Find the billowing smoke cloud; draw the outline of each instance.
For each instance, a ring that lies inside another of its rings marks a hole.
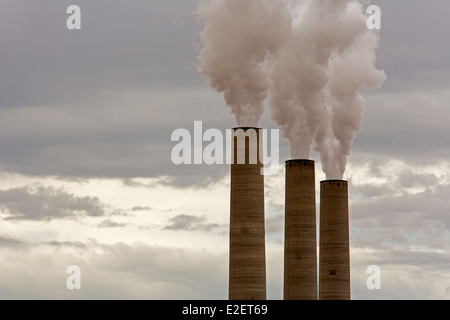
[[[378,87],[384,82],[386,77],[383,71],[377,70],[375,66],[375,53],[378,43],[378,33],[367,28],[366,23],[367,18],[360,3],[355,0],[313,0],[309,1],[297,1],[292,8],[292,36],[285,45],[271,73],[272,84],[271,105],[271,116],[282,128],[284,136],[289,139],[292,158],[308,158],[313,147],[320,152],[322,165],[328,179],[342,179],[355,135],[362,122],[365,102],[359,93],[361,87]]]
[[[358,0],[249,0],[204,0],[199,7],[199,15],[205,20],[205,28],[201,35],[204,46],[200,54],[200,73],[207,75],[213,87],[224,93],[226,102],[230,105],[239,125],[256,125],[263,111],[263,103],[270,92],[271,117],[280,127],[284,136],[290,141],[291,157],[296,158],[308,158],[312,147],[320,153],[322,165],[328,179],[342,179],[353,140],[362,123],[365,102],[360,93],[360,88],[373,88],[381,86],[387,77],[383,71],[377,70],[375,66],[379,35],[376,31],[368,29],[366,25],[367,16]]]
[[[200,2],[197,12],[199,19],[206,25],[200,35],[204,46],[200,53],[200,61],[199,72],[209,77],[211,86],[219,92],[223,92],[226,103],[230,106],[239,126],[257,126],[264,109],[264,101],[267,97],[270,84],[265,66],[268,56],[276,53],[289,36],[291,28],[289,12],[284,4],[284,0],[209,0]]]

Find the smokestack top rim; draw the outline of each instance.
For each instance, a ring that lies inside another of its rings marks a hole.
[[[320,182],[321,184],[324,183],[334,183],[332,182],[337,183],[335,182],[341,183],[348,184],[348,180],[332,179],[328,179],[330,180],[324,180]]]
[[[315,164],[315,161],[310,159],[289,159],[291,160],[286,160],[285,162],[286,164],[291,163],[306,163]]]
[[[262,128],[258,127],[245,126],[243,127],[236,127],[232,128],[233,131],[242,130],[246,131],[249,130],[253,129],[254,130],[262,130]]]

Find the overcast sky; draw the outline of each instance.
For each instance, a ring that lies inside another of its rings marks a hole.
[[[193,16],[198,0],[76,0],[1,0],[0,5],[0,262],[0,299],[80,299],[227,299],[228,277],[229,170],[228,166],[174,166],[170,157],[174,144],[170,138],[174,129],[183,128],[193,131],[194,120],[202,120],[205,128],[231,129],[236,124],[221,96],[210,88],[206,79],[197,73],[200,27]],[[386,72],[387,80],[381,89],[364,92],[367,103],[363,126],[354,143],[345,177],[350,184],[352,295],[353,299],[450,299],[450,62],[449,1],[397,0],[373,0],[383,10],[377,66]],[[266,178],[266,210],[268,299],[282,299],[284,220],[284,167],[277,174]],[[374,291],[366,289],[367,269],[371,265],[381,266],[383,289]],[[82,30],[66,29],[66,8],[72,4],[80,5]],[[69,291],[66,286],[68,265],[80,265],[82,290]],[[260,126],[276,129],[267,107]],[[288,159],[287,142],[281,140],[281,162]],[[325,178],[318,161],[316,170],[317,182]]]

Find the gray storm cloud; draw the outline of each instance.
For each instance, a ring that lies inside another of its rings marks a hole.
[[[248,1],[232,0],[203,0],[196,11],[205,25],[201,35],[203,46],[200,52],[199,72],[209,77],[211,86],[224,94],[226,103],[230,106],[239,125],[257,125],[264,108],[264,101],[269,98],[272,119],[277,123],[290,143],[291,157],[296,158],[309,158],[312,147],[320,153],[322,165],[328,179],[342,179],[355,135],[362,124],[365,102],[360,93],[360,88],[376,88],[381,86],[386,78],[385,73],[375,67],[379,35],[377,31],[368,29],[366,25],[367,16],[359,0],[297,0],[252,0]]]

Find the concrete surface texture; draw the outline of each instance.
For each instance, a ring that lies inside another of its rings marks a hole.
[[[286,162],[285,217],[285,245],[284,268],[284,300],[318,300],[317,267],[316,214],[315,179],[315,162],[310,160],[292,160]]]
[[[258,128],[235,128],[233,132],[233,145],[234,161],[231,167],[230,227],[229,277],[229,300],[266,300],[266,267],[265,244],[265,220],[264,197],[264,177],[261,171],[263,166],[258,157],[260,136]],[[245,159],[240,165],[237,160],[242,160],[245,152]]]
[[[340,180],[321,181],[320,200],[320,224],[319,279],[319,300],[351,300],[350,283],[350,263],[349,240],[349,221],[348,198],[348,182]]]

